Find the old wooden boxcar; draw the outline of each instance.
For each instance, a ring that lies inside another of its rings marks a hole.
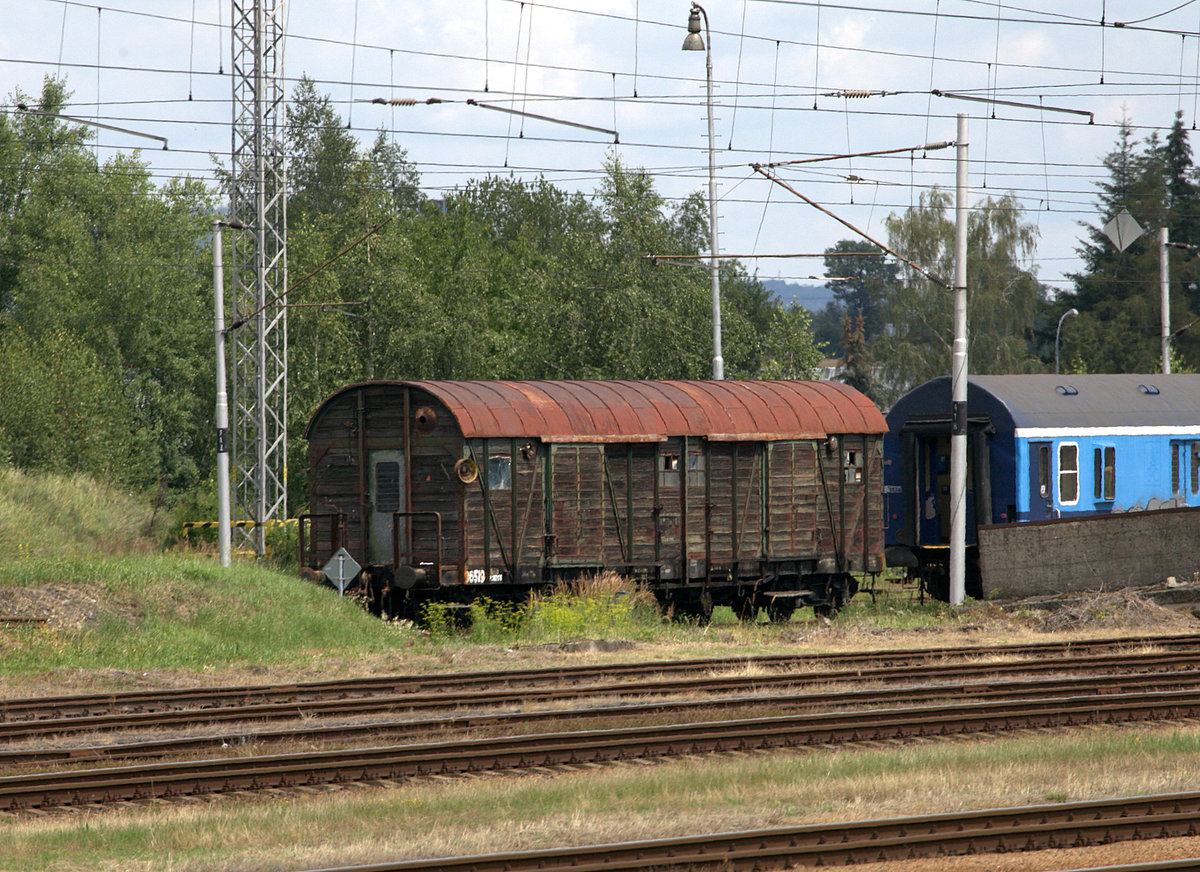
[[[310,511],[301,521],[301,566],[317,571],[342,547],[365,569],[358,582],[385,614],[413,614],[424,600],[468,602],[477,597],[520,599],[532,588],[608,569],[637,579],[678,612],[707,615],[715,604],[728,604],[745,617],[764,607],[778,619],[805,603],[824,613],[835,609],[856,591],[855,574],[882,570],[881,439],[887,428],[879,410],[858,391],[834,382],[760,381],[590,381],[377,381],[347,386],[320,404],[308,427],[311,479]]]

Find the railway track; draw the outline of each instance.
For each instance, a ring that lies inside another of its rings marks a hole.
[[[534,734],[236,758],[169,762],[0,777],[0,810],[14,811],[242,791],[398,780],[494,771],[541,769],[606,762],[735,751],[746,752],[963,735],[1024,729],[1200,718],[1200,688],[1184,691],[1106,694],[1046,701],[1016,700],[778,716],[766,718]]]
[[[836,866],[867,862],[1096,845],[1131,840],[1200,834],[1200,793],[1170,794],[900,818],[820,824],[537,851],[377,863],[360,867],[342,867],[335,872],[570,872],[604,869],[608,872],[637,872],[641,870],[756,870],[802,866]],[[1199,859],[1108,867],[1111,872],[1149,872],[1198,868]]]
[[[696,677],[706,682],[714,671],[744,669],[750,667],[775,670],[838,669],[857,674],[859,669],[889,667],[903,669],[945,660],[946,665],[985,658],[1009,658],[1072,659],[1125,652],[1132,648],[1150,646],[1169,652],[1200,652],[1200,634],[1173,636],[1138,636],[1060,643],[870,651],[816,654],[758,656],[743,658],[712,658],[650,663],[628,663],[540,669],[416,675],[400,675],[268,685],[178,688],[47,697],[0,699],[0,724],[14,721],[56,719],[115,713],[197,709],[357,698],[385,695],[405,695],[509,689],[526,691],[540,687],[583,684],[589,682],[632,682],[654,676]]]
[[[726,696],[696,700],[659,700],[562,709],[456,714],[426,719],[321,725],[272,730],[258,729],[223,734],[48,748],[38,747],[0,749],[0,766],[89,763],[100,760],[148,759],[194,752],[252,745],[257,747],[299,742],[332,744],[368,739],[376,741],[399,738],[410,742],[419,738],[466,730],[480,731],[534,727],[539,724],[615,720],[653,716],[692,717],[722,710],[784,709],[802,712],[843,709],[853,706],[895,706],[939,700],[1031,700],[1144,691],[1190,690],[1200,688],[1200,669],[1152,674],[1086,675],[1067,678],[892,686],[885,688],[778,695]],[[136,714],[130,720],[143,724],[150,718]],[[48,723],[37,722],[18,726],[41,727]]]
[[[916,665],[908,664],[814,672],[775,672],[750,675],[689,677],[652,681],[634,681],[444,692],[421,692],[265,702],[236,703],[231,700],[210,707],[126,712],[122,710],[93,714],[0,721],[0,741],[12,742],[42,736],[140,729],[160,729],[325,717],[351,717],[383,713],[394,714],[452,710],[471,711],[573,700],[698,694],[709,697],[781,688],[818,687],[824,685],[912,682]],[[965,680],[983,681],[987,676],[1033,675],[1071,671],[1073,675],[1089,674],[1112,685],[1118,676],[1104,674],[1109,670],[1155,676],[1156,686],[1165,687],[1169,681],[1163,674],[1178,673],[1175,684],[1185,684],[1200,667],[1200,650],[1169,653],[1135,654],[1106,654],[1021,661],[979,661],[970,655],[947,664],[919,666],[921,679],[928,684],[942,680],[978,697],[988,692],[983,685],[967,690]],[[855,700],[849,692],[842,699]],[[283,692],[276,686],[270,693]]]

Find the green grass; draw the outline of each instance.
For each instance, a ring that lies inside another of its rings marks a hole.
[[[170,519],[143,496],[101,483],[82,475],[29,474],[12,467],[0,466],[0,556],[9,559],[85,556],[99,554],[119,554],[151,551],[163,540]]]
[[[678,656],[702,656],[732,649],[747,654],[793,644],[797,627],[825,624],[803,608],[788,625],[741,624],[728,608],[717,609],[711,625],[664,620],[652,596],[611,573],[561,588],[521,606],[485,601],[475,603],[467,627],[457,626],[451,611],[436,605],[425,610],[427,629],[384,623],[364,613],[354,601],[249,560],[222,571],[209,545],[196,552],[184,545],[164,554],[160,545],[175,522],[151,500],[78,476],[33,475],[0,467],[0,556],[6,557],[8,570],[0,580],[0,614],[48,616],[47,625],[7,625],[0,629],[0,677],[36,677],[62,670],[166,670],[206,672],[219,668],[249,666],[318,666],[331,658],[351,665],[363,658],[394,660],[396,652],[423,656],[434,669],[441,653],[450,652],[460,669],[470,669],[498,646],[534,646],[583,640],[615,640],[678,645],[688,650]],[[834,622],[837,627],[909,628],[953,624],[960,614],[941,604],[914,602],[910,591],[888,589],[874,601],[861,593]],[[273,532],[279,552],[294,552],[294,530],[281,528]]]
[[[20,594],[12,587],[49,588],[57,599],[58,619],[48,624],[14,626],[2,631],[0,675],[34,675],[57,669],[161,669],[205,671],[225,666],[308,663],[323,656],[343,658],[379,651],[397,643],[396,630],[365,613],[355,602],[291,576],[249,564],[222,570],[212,558],[198,555],[161,554],[120,557],[29,559],[20,563],[19,584],[0,587],[0,595]]]

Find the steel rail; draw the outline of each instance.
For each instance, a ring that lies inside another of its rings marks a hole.
[[[1185,677],[1200,667],[1200,651],[1159,654],[1105,654],[1064,660],[959,662],[945,665],[897,666],[803,673],[772,673],[636,682],[446,693],[417,693],[357,698],[236,705],[198,709],[104,714],[34,720],[0,721],[0,741],[13,741],[41,736],[120,730],[173,728],[200,725],[370,714],[465,709],[595,698],[677,694],[725,694],[779,687],[808,687],[847,682],[862,684],[919,678],[928,682],[949,678],[961,687],[962,679],[991,675],[1031,675],[1061,672],[1068,668],[1074,675],[1112,669],[1128,670],[1143,675],[1172,670]],[[874,692],[867,690],[864,698],[873,698]],[[1105,676],[1114,684],[1117,676]],[[852,694],[843,699],[853,701]]]
[[[0,766],[92,762],[99,760],[148,759],[192,751],[258,745],[396,737],[411,742],[422,735],[563,721],[568,722],[669,714],[678,716],[698,712],[706,714],[721,709],[781,708],[795,710],[839,709],[854,705],[893,706],[942,699],[1030,700],[1120,692],[1200,689],[1200,670],[1154,674],[1090,675],[1050,679],[894,686],[886,688],[778,695],[727,696],[697,700],[629,702],[614,705],[488,713],[469,713],[414,720],[375,721],[368,723],[306,726],[288,729],[239,731],[235,733],[48,748],[0,748]]]
[[[525,687],[597,680],[610,681],[655,675],[692,674],[751,666],[766,668],[794,668],[817,664],[846,667],[909,666],[939,659],[958,661],[982,657],[1075,657],[1077,652],[1121,651],[1135,645],[1200,651],[1200,634],[1159,636],[1134,636],[1109,639],[956,648],[936,647],[917,649],[772,655],[745,657],[709,658],[653,663],[620,663],[521,670],[499,670],[471,673],[416,674],[287,683],[278,685],[246,685],[125,691],[52,697],[0,698],[0,722],[116,711],[132,712],[173,708],[213,706],[230,699],[245,704],[273,701],[291,702],[385,693],[402,694],[474,688]]]
[[[918,858],[1035,850],[1048,847],[1076,847],[1139,839],[1191,836],[1200,833],[1200,793],[1191,792],[896,818],[830,823],[510,853],[408,860],[315,870],[319,872],[545,872],[635,872],[639,870],[754,870],[800,866],[828,866]],[[1167,861],[1163,864],[1142,864],[1106,868],[1115,872],[1146,872],[1192,868],[1183,861]]]
[[[476,739],[196,761],[171,762],[0,777],[0,810],[15,810],[246,790],[412,778],[733,751],[755,751],[1023,729],[1200,718],[1200,690],[1120,694],[1042,701],[1013,701],[813,714],[618,729],[531,734],[490,739]]]

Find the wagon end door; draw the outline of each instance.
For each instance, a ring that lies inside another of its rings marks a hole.
[[[950,515],[950,440],[948,435],[938,433],[919,436],[917,442],[917,514],[918,544],[941,544],[949,541]]]
[[[394,564],[393,541],[393,516],[395,512],[404,510],[404,486],[406,479],[404,451],[395,449],[369,451],[368,501],[370,520],[370,542],[369,553],[370,561],[375,564],[390,565]],[[399,532],[400,549],[406,549],[406,525],[402,520]]]
[[[1048,441],[1030,441],[1028,445],[1028,474],[1029,506],[1025,520],[1045,520],[1052,517],[1053,496],[1052,443]]]

